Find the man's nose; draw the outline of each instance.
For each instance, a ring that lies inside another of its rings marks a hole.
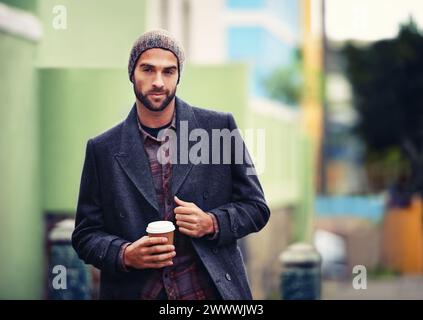
[[[156,74],[153,82],[153,86],[158,88],[162,88],[164,85],[163,79],[161,73],[159,72],[157,73]]]

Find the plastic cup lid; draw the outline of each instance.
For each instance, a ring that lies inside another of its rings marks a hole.
[[[147,229],[146,228],[147,233],[155,234],[171,232],[175,230],[175,227],[171,221],[156,221],[148,224]]]

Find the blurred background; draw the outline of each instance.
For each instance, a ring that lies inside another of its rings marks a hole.
[[[265,129],[264,163],[260,176],[272,213],[269,223],[261,232],[242,239],[241,244],[254,297],[258,299],[280,299],[281,254],[291,243],[306,242],[314,245],[322,258],[322,299],[423,299],[423,3],[419,0],[385,1],[377,0],[56,0],[0,0],[0,299],[89,299],[98,297],[98,271],[79,260],[70,245],[69,238],[72,231],[86,141],[125,119],[134,101],[126,67],[132,43],[143,32],[155,26],[169,30],[180,39],[186,50],[187,62],[177,94],[191,104],[233,113],[240,129]],[[367,290],[355,290],[352,285],[355,265],[364,265],[367,271]],[[53,286],[58,264],[67,269],[67,290],[56,290]],[[258,158],[262,149],[252,144],[249,151]]]

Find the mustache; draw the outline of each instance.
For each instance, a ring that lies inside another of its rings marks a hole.
[[[167,92],[167,90],[151,90],[150,92],[149,90],[147,94],[162,94]]]

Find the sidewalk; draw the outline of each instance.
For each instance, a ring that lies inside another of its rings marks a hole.
[[[369,279],[367,282],[367,289],[355,290],[352,285],[352,281],[333,281],[325,280],[322,284],[322,300],[423,300],[423,276],[403,276],[396,278],[375,280],[377,279]]]

